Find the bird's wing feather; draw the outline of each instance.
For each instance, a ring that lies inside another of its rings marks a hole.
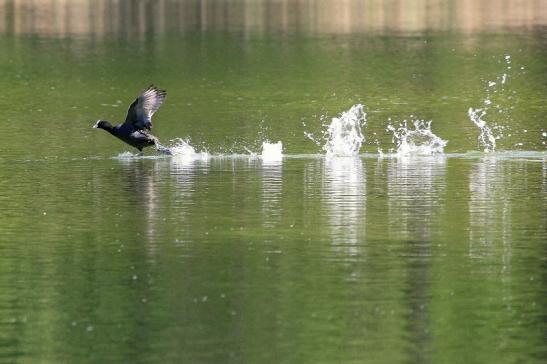
[[[159,142],[157,138],[145,130],[137,130],[130,134],[133,139],[140,140],[156,144],[158,142]]]
[[[128,124],[140,129],[151,129],[152,126],[151,121],[152,116],[158,109],[166,98],[166,90],[159,90],[156,86],[151,85],[138,96],[138,97],[129,107],[125,121],[125,124]]]

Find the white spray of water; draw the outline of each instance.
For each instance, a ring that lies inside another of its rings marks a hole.
[[[170,141],[170,145],[168,146],[158,143],[155,146],[156,152],[165,155],[176,157],[191,159],[207,159],[208,155],[207,151],[203,152],[196,152],[195,148],[186,140],[178,138]],[[117,159],[150,158],[156,158],[159,156],[146,156],[142,153],[133,153],[128,151],[119,154],[116,158]]]
[[[393,132],[393,139],[397,146],[397,155],[430,155],[442,153],[448,142],[435,135],[431,130],[431,121],[419,120],[414,120],[413,122],[414,130],[410,129],[406,120],[405,119],[399,128],[395,128],[392,124],[388,124],[387,130]]]
[[[339,117],[333,119],[327,130],[326,135],[327,140],[323,148],[326,152],[327,156],[354,156],[358,154],[362,144],[365,139],[361,131],[366,122],[366,115],[362,104],[356,104],[347,111],[342,113]]]
[[[316,138],[313,134],[307,131],[304,131],[304,133],[305,137],[314,142],[317,146],[321,146],[321,144],[322,144],[320,140]],[[305,124],[304,125],[305,127]]]
[[[282,160],[283,155],[282,152],[283,146],[281,141],[279,141],[275,143],[271,143],[268,141],[264,141],[262,144],[262,150],[261,157],[263,161],[278,161]]]
[[[158,151],[165,154],[169,154],[175,156],[194,158],[197,154],[194,147],[190,145],[188,141],[178,138],[171,141],[172,145],[168,147],[159,146]]]
[[[126,159],[130,159],[135,158],[139,156],[139,154],[135,154],[128,151],[118,154],[116,157],[113,158],[122,160]]]
[[[483,106],[479,108],[468,108],[468,115],[470,119],[479,129],[478,143],[480,148],[482,148],[484,152],[493,152],[496,148],[496,141],[502,137],[502,133],[505,127],[495,122],[488,122],[484,119],[490,108],[495,106],[499,115],[503,115],[506,111],[497,103],[493,104],[492,99],[493,94],[499,94],[498,88],[503,91],[508,78],[509,77],[507,73],[503,73],[494,81],[487,81],[486,96],[483,102]],[[509,71],[512,69],[512,61],[510,55],[506,55],[504,58],[506,65],[506,70]]]
[[[471,121],[479,128],[480,132],[478,137],[479,145],[483,148],[484,152],[491,152],[495,151],[496,145],[496,138],[490,128],[487,124],[483,119],[486,114],[486,107],[477,109],[469,108],[468,110],[468,114]]]

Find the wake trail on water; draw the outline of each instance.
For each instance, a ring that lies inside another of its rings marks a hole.
[[[513,63],[510,55],[504,55],[502,62],[505,68],[503,72],[493,80],[487,82],[482,106],[477,108],[470,107],[467,111],[468,118],[478,129],[478,144],[480,152],[495,152],[499,140],[505,137],[511,137],[510,112],[514,107],[511,103],[515,97],[516,91],[507,88],[508,81],[513,75]],[[364,129],[368,127],[367,116],[364,105],[359,103],[333,118],[329,124],[323,123],[325,116],[321,117],[323,129],[319,138],[308,130],[303,131],[305,137],[321,147],[327,157],[349,157],[359,155],[361,147],[366,139],[370,140],[367,144],[375,144],[380,156],[384,155],[381,144],[375,132],[366,134]],[[385,130],[392,133],[392,142],[397,149],[389,148],[391,156],[432,155],[444,154],[448,141],[432,132],[432,122],[416,118],[411,115],[409,120],[404,120],[395,126],[389,117]],[[547,139],[547,131],[541,129],[542,138]],[[514,145],[521,148],[524,143],[520,141]],[[546,139],[541,144],[547,145]],[[519,68],[524,71],[524,66]]]
[[[327,157],[349,157],[358,156],[361,148],[366,139],[364,130],[367,125],[367,117],[364,104],[355,104],[349,109],[343,112],[337,117],[332,118],[330,124],[324,126],[325,130],[321,133],[324,141],[322,148],[325,152]],[[408,127],[408,123],[405,119],[397,128],[391,122],[389,118],[386,130],[393,134],[392,142],[396,144],[397,148],[395,155],[431,155],[443,153],[447,142],[433,133],[431,129],[431,121],[417,120],[413,120],[414,129]],[[373,144],[376,144],[380,156],[384,155],[380,146],[379,140],[375,137],[376,133],[372,133],[371,139]],[[305,131],[304,135],[318,145],[321,145],[320,138],[316,138],[311,132]]]
[[[378,156],[423,156],[444,155],[448,141],[435,134],[432,130],[432,120],[423,120],[410,115],[408,120],[393,122],[391,118],[387,118],[387,124],[381,126],[386,132],[391,133],[391,146],[382,146],[375,132],[365,133],[369,126],[367,118],[366,105],[358,103],[329,120],[326,116],[320,116],[321,126],[320,136],[316,136],[310,131],[304,130],[304,136],[321,148],[326,158],[362,156],[361,149],[366,140],[369,145],[376,145]],[[503,132],[511,129],[499,121],[487,120],[487,115],[492,119],[494,115],[499,120],[508,121],[508,106],[502,107],[502,100],[511,100],[513,96],[507,96],[506,87],[512,65],[511,56],[505,55],[503,59],[505,66],[504,72],[492,81],[487,81],[486,92],[481,107],[468,109],[467,113],[470,120],[479,130],[478,141],[480,152],[495,152],[498,139],[503,138]],[[244,147],[248,154],[221,153],[210,154],[206,151],[197,151],[195,147],[191,145],[189,139],[176,138],[165,145],[156,143],[157,158],[165,156],[187,159],[201,159],[225,157],[259,159],[265,162],[277,162],[290,155],[283,154],[283,141],[272,142],[267,139],[261,141],[261,151],[253,151]],[[121,154],[116,158],[155,158],[126,152]],[[547,132],[543,131],[542,137],[547,138]],[[259,132],[259,141],[264,136]],[[389,152],[384,154],[382,147]],[[492,117],[492,110],[497,111]]]
[[[283,160],[283,144],[281,140],[274,143],[268,140],[263,141],[260,154],[247,149],[248,154],[225,154],[221,153],[215,154],[211,154],[206,151],[196,151],[195,147],[191,145],[188,139],[178,138],[170,141],[168,145],[157,143],[155,147],[157,154],[145,156],[141,153],[124,152],[119,154],[113,158],[122,160],[135,159],[155,159],[169,157],[188,160],[206,160],[210,158],[222,158],[231,157],[233,158],[246,157],[254,159],[260,159],[266,162],[274,162]]]

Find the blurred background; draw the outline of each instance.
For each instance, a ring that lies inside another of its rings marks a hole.
[[[323,34],[347,34],[358,33],[415,35],[430,32],[461,32],[467,34],[481,32],[507,32],[513,30],[541,31],[541,27],[547,25],[547,4],[541,0],[361,0],[182,0],[132,1],[110,0],[36,0],[30,1],[0,0],[0,8],[4,19],[0,24],[0,31],[9,34],[32,34],[62,37],[81,36],[108,37],[113,36],[139,38],[167,33],[175,33],[221,31],[236,32],[244,34],[273,32]]]

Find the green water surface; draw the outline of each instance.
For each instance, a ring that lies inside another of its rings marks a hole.
[[[542,363],[546,359],[547,127],[547,37],[543,27],[510,31],[469,33],[443,31],[328,34],[302,31],[167,30],[134,38],[124,33],[66,35],[4,32],[0,34],[0,101],[2,136],[0,147],[0,362],[48,363]],[[129,103],[151,82],[168,91],[167,100],[154,117],[154,133],[165,143],[180,137],[210,156],[193,159],[158,156],[151,149],[142,157],[126,157],[131,148],[102,131],[91,128],[97,118],[122,122]],[[325,158],[321,145],[326,123],[356,103],[364,104],[368,122],[363,129],[366,141],[357,157]],[[417,118],[432,121],[432,130],[448,142],[444,154],[431,156],[381,156],[396,149],[386,125]],[[469,119],[467,109],[483,107],[486,99],[492,100],[485,120],[498,127],[497,153],[483,153],[477,141],[479,130]],[[265,140],[283,141],[284,159],[265,162],[254,155]],[[314,134],[320,145],[305,137],[305,132]]]

